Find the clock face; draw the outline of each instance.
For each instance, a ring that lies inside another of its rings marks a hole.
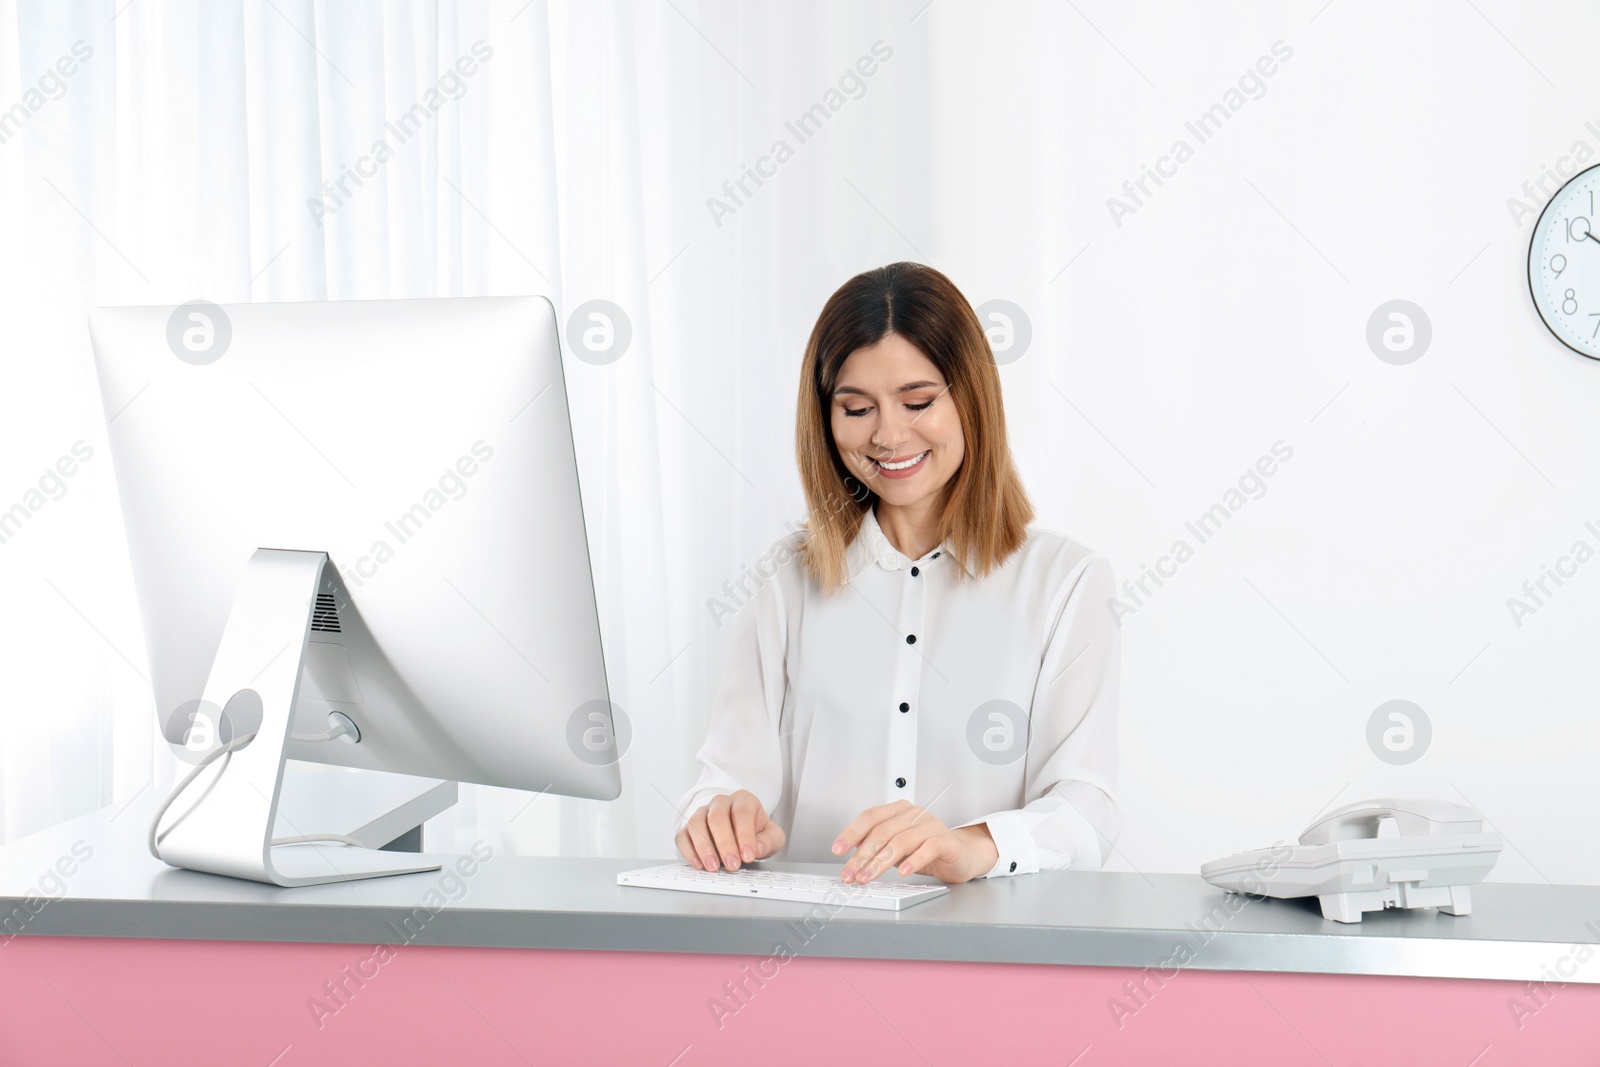
[[[1580,172],[1562,186],[1544,209],[1534,229],[1529,251],[1528,274],[1532,300],[1546,326],[1564,345],[1585,356],[1600,359],[1600,212],[1600,164]]]

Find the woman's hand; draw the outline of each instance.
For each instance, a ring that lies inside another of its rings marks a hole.
[[[842,855],[853,847],[857,850],[844,867],[839,878],[846,882],[866,883],[895,865],[900,874],[926,873],[948,883],[961,883],[988,873],[999,856],[985,823],[953,830],[922,808],[902,800],[866,809],[836,839],[832,852]]]
[[[715,871],[724,866],[730,870],[738,869],[741,863],[774,854],[785,845],[786,832],[771,820],[758,798],[750,791],[741,789],[733,793],[715,796],[692,815],[684,828],[676,834],[676,843],[686,862],[699,869]]]

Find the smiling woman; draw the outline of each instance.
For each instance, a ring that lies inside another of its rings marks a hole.
[[[980,322],[958,289],[939,271],[914,263],[897,263],[857,276],[835,293],[824,308],[806,349],[796,427],[797,459],[812,518],[804,555],[808,571],[829,592],[839,588],[845,550],[860,529],[863,509],[828,509],[823,503],[840,495],[862,498],[861,485],[887,506],[877,512],[894,542],[916,557],[947,533],[953,556],[970,561],[981,576],[1021,545],[1034,512],[1009,455],[999,372]]]
[[[854,851],[840,873],[842,881],[868,882],[892,868],[952,882],[1052,868],[1102,866],[1119,831],[1113,794],[1119,636],[1106,607],[1114,590],[1109,562],[1063,535],[1038,527],[1008,449],[998,368],[975,312],[948,278],[925,265],[897,263],[855,276],[828,300],[811,335],[802,368],[796,432],[797,459],[810,513],[807,523],[782,543],[784,562],[739,617],[699,761],[700,778],[681,803],[675,841],[684,860],[701,869],[736,868],[759,857],[821,862]]]

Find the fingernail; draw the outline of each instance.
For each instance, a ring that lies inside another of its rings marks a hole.
[[[833,853],[838,854],[843,851],[843,844],[840,840],[833,843],[832,848]]]
[[[743,850],[743,858],[747,861],[752,861],[755,857],[754,849],[750,846],[745,846]]]
[[[736,856],[731,853],[724,857],[727,866],[731,869],[735,867],[738,861]]]

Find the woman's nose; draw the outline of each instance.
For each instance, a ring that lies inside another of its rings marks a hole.
[[[908,428],[912,421],[905,412],[887,414],[883,417],[873,443],[890,454],[897,454],[894,450],[908,439]]]

